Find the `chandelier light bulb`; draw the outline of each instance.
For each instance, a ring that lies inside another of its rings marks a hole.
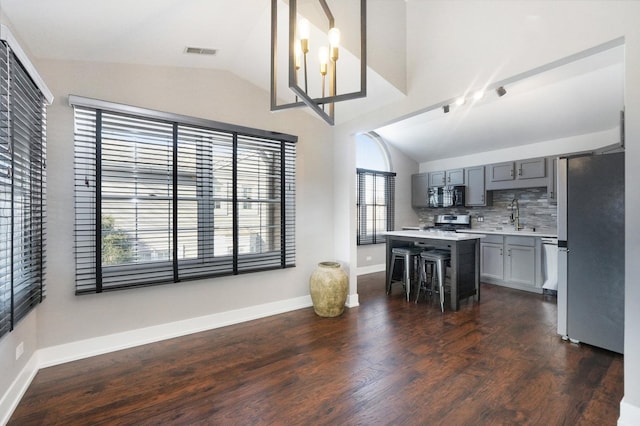
[[[339,47],[340,41],[340,31],[338,28],[334,27],[329,30],[328,35],[330,46],[333,48]]]
[[[301,41],[299,40],[295,40],[294,47],[294,62],[295,68],[296,70],[300,69],[301,65],[302,50]]]
[[[298,23],[298,34],[301,40],[309,40],[310,36],[310,25],[309,21],[305,18],[301,18]]]
[[[460,106],[464,104],[465,102],[465,98],[463,97],[458,97],[460,98],[456,99],[455,104],[458,106]]]
[[[482,90],[480,90],[474,93],[474,100],[477,100],[475,101],[482,99],[484,97],[484,93],[486,93]]]
[[[339,55],[340,33],[339,29],[334,27],[329,30],[328,35],[331,50],[330,55],[330,59],[335,63],[338,59]]]
[[[326,46],[322,46],[319,50],[320,71],[323,76],[327,73],[327,65],[329,62],[329,51],[327,47]]]

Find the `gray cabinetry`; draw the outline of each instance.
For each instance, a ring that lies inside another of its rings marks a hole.
[[[525,237],[505,235],[489,235],[481,241],[481,277],[484,282],[501,285],[518,289],[541,293],[542,276],[541,249],[540,239],[536,237]]]
[[[510,181],[514,179],[514,162],[506,162],[494,164],[487,166],[488,172],[488,181],[493,182]]]
[[[548,187],[547,166],[547,158],[536,158],[534,159],[520,160],[512,162],[497,163],[486,166],[486,189],[491,190],[514,189],[518,188],[539,187]]]
[[[420,174],[416,174],[412,175],[412,207],[428,207],[428,196],[429,178],[429,174],[425,173]]]
[[[432,187],[436,186],[455,185],[464,185],[464,169],[460,168],[461,169],[455,169],[444,171],[429,172],[429,186]]]
[[[542,178],[546,177],[546,158],[538,158],[536,159],[532,159],[516,161],[516,179],[531,179]]]
[[[505,281],[520,286],[536,287],[536,261],[535,238],[531,237],[518,237],[506,236],[504,249],[506,253],[505,262]]]
[[[481,276],[484,281],[492,280],[503,281],[504,279],[503,252],[503,236],[486,236],[481,242]]]
[[[465,203],[466,206],[487,206],[485,183],[485,170],[484,166],[476,166],[478,167],[465,168],[465,180],[466,184]]]

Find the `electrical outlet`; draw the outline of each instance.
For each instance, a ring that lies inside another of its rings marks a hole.
[[[16,356],[16,360],[20,360],[18,359],[23,355],[24,351],[24,344],[25,343],[21,342],[17,345],[15,354]]]
[[[478,222],[482,222],[484,221],[484,217],[482,216],[477,216],[477,220]]]

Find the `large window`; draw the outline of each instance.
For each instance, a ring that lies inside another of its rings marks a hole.
[[[75,109],[76,179],[76,294],[89,293],[139,286],[295,266],[295,145],[297,137],[120,105],[72,96],[70,100]]]
[[[0,46],[0,336],[12,330],[17,322],[26,316],[45,296],[44,272],[45,268],[45,203],[46,195],[45,160],[46,156],[45,139],[46,120],[45,115],[46,98],[7,43],[1,41]]]
[[[386,242],[383,232],[393,230],[394,226],[394,204],[395,182],[395,173],[383,172],[361,169],[357,169],[357,191],[358,195],[357,206],[357,212],[358,216],[357,225],[357,244],[361,245],[382,243]]]
[[[383,141],[374,131],[356,136],[357,189],[357,245],[382,243],[386,242],[382,232],[394,229],[394,213],[395,173],[390,172],[390,160]]]

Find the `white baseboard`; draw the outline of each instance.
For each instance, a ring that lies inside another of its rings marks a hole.
[[[362,275],[379,272],[382,272],[386,270],[386,265],[384,264],[380,264],[376,265],[371,265],[357,268],[357,276]]]
[[[617,423],[618,426],[631,426],[640,425],[640,407],[627,403],[624,397],[620,403],[620,416]]]
[[[0,400],[0,424],[5,425],[7,424],[13,412],[35,376],[39,369],[38,354],[34,353],[25,366],[4,394]]]
[[[345,305],[346,307],[351,308],[359,306],[359,297],[358,293],[354,293],[356,294],[352,294],[348,295]]]
[[[0,399],[0,424],[6,424],[39,369],[132,347],[240,323],[313,306],[311,296],[307,295],[301,297],[254,306],[150,327],[83,340],[40,349],[35,352],[25,367]]]

